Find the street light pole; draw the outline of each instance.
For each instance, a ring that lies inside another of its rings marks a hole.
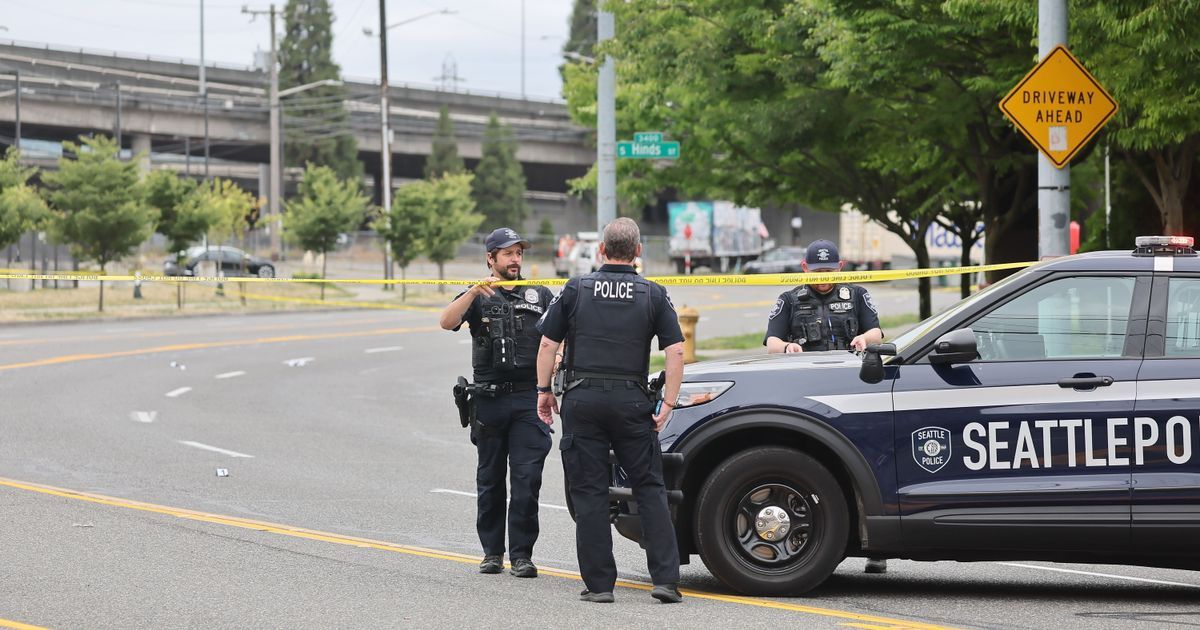
[[[390,161],[391,157],[389,119],[387,51],[387,28],[385,0],[379,1],[381,78],[380,83],[380,107],[381,127],[380,176],[381,198],[385,223],[390,220],[391,204],[391,178]],[[384,242],[384,280],[392,278],[392,263],[390,255],[390,245]],[[384,290],[392,289],[390,285],[384,284]]]
[[[1070,167],[1067,163],[1061,168],[1056,168],[1047,156],[1038,151],[1038,258],[1068,255],[1070,246]],[[1068,41],[1068,15],[1067,0],[1039,0],[1038,37],[1039,59],[1043,59],[1059,45],[1066,46]]]
[[[391,24],[387,24],[385,0],[380,0],[379,5],[380,70],[380,121],[381,125],[380,178],[382,207],[385,222],[389,220],[391,209],[391,161],[389,106],[388,62],[386,33],[389,29],[413,22],[431,16],[441,14],[453,14],[457,12],[445,8],[429,12]],[[384,280],[393,278],[392,265],[390,255],[390,246],[384,244]],[[371,36],[372,32],[368,29],[364,29],[364,34]],[[384,289],[391,289],[392,285],[384,284]]]
[[[209,175],[210,145],[209,134],[209,106],[207,94],[206,78],[204,0],[200,0],[200,53],[199,86],[200,96],[203,101],[204,129],[204,177],[207,182]],[[207,236],[205,240],[207,246]]]
[[[615,62],[607,53],[603,58],[598,77],[597,164],[597,222],[599,231],[616,218],[616,182],[615,97],[616,77]],[[601,45],[614,36],[614,15],[599,9],[598,14],[597,43]]]

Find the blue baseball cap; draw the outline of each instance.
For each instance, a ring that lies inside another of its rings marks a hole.
[[[809,271],[837,270],[840,266],[840,257],[837,247],[833,242],[823,239],[818,239],[810,244],[806,249],[805,260]]]
[[[485,242],[485,247],[487,252],[492,252],[497,250],[506,248],[519,243],[527,249],[531,246],[530,242],[520,237],[519,234],[510,228],[498,228],[489,234]]]

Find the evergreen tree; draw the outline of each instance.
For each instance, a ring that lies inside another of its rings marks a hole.
[[[144,201],[139,183],[140,167],[137,160],[122,161],[117,158],[118,147],[112,139],[102,136],[84,137],[81,144],[63,142],[64,155],[59,161],[59,171],[45,174],[44,179],[51,186],[50,201],[59,214],[50,226],[57,240],[70,244],[75,257],[97,261],[103,274],[109,263],[127,255],[150,235],[158,219],[158,212]],[[103,283],[100,283],[99,310],[103,312]]]
[[[358,228],[364,219],[369,203],[368,198],[360,192],[357,180],[339,180],[334,171],[328,167],[309,164],[300,185],[299,197],[287,204],[288,214],[285,218],[290,238],[306,249],[322,254],[322,280],[326,275],[326,254],[335,248],[339,234]],[[325,286],[322,282],[320,299],[324,299]]]
[[[443,106],[441,110],[436,130],[432,142],[431,152],[425,164],[424,173],[425,178],[432,180],[447,174],[454,175],[461,174],[466,171],[462,158],[458,155],[457,144],[452,122],[447,107]]]
[[[596,0],[576,0],[569,21],[569,35],[563,46],[563,52],[589,57],[593,57],[597,36],[597,17]],[[577,60],[564,55],[566,62],[558,68],[566,83],[566,65]]]
[[[489,119],[482,144],[482,158],[476,169],[472,190],[477,209],[485,218],[489,226],[508,226],[518,229],[529,212],[524,196],[526,182],[521,166],[516,157],[517,146],[510,129],[500,123],[494,112]]]
[[[346,94],[343,86],[324,86],[304,91],[301,95],[284,100],[282,106],[284,119],[286,163],[293,166],[315,164],[332,168],[339,179],[359,179],[362,174],[362,165],[357,156],[357,147],[343,103]],[[288,0],[284,12],[284,35],[279,50],[279,82],[281,90],[323,80],[340,78],[340,68],[332,59],[332,30],[333,16],[328,0]]]

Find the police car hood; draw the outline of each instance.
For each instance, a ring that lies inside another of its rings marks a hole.
[[[851,369],[858,370],[861,366],[861,357],[847,351],[827,351],[825,352],[808,352],[788,354],[763,354],[747,355],[725,359],[706,361],[685,366],[684,381],[697,381],[720,380],[726,376],[735,381],[737,376],[745,376],[751,373],[762,374],[771,372]]]

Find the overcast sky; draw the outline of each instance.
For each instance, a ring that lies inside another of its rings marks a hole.
[[[457,10],[455,15],[436,15],[389,30],[389,81],[436,85],[448,55],[456,61],[461,90],[521,93],[521,0],[387,0],[387,17],[389,24],[442,8]],[[199,60],[200,54],[199,0],[0,0],[0,38],[57,45]],[[572,0],[525,0],[525,92],[531,97],[560,98],[559,52],[567,34]],[[268,49],[269,34],[265,16],[252,21],[240,11],[244,4],[253,9],[268,9],[269,0],[205,0],[205,55],[207,60],[251,65],[255,48]],[[363,35],[364,26],[379,32],[378,0],[330,0],[334,13],[334,57],[347,77],[377,80],[379,75],[379,40]],[[277,0],[277,7],[281,12],[286,0]]]

